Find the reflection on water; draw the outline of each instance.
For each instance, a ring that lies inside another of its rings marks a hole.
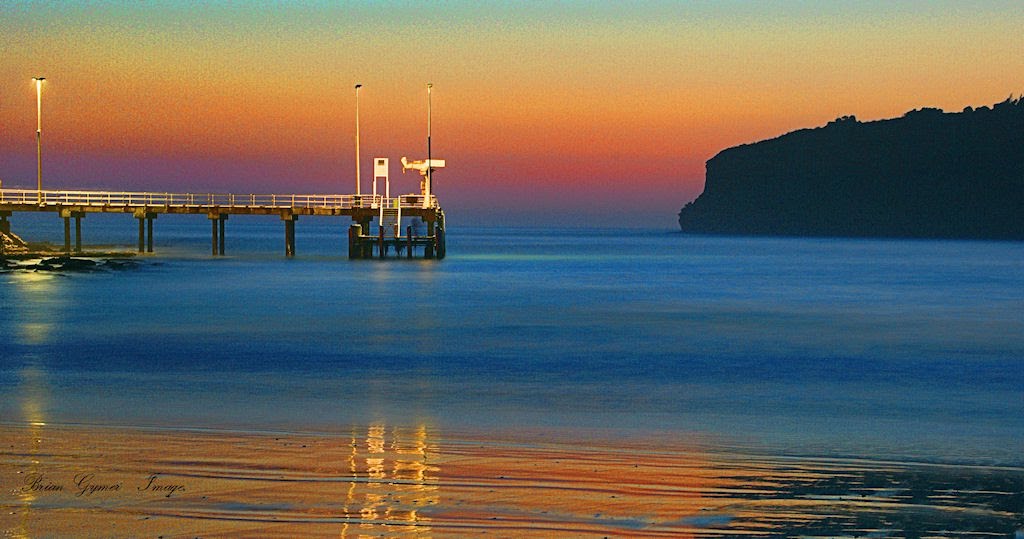
[[[16,313],[17,337],[21,344],[31,345],[46,344],[52,337],[54,323],[65,303],[59,284],[60,276],[44,273],[19,271],[4,276],[10,281],[13,296],[10,307]]]
[[[351,440],[352,451],[348,462],[352,480],[346,494],[345,516],[352,515],[352,508],[358,508],[357,530],[353,530],[352,523],[346,520],[342,525],[341,537],[365,537],[383,525],[392,533],[419,536],[430,533],[430,519],[420,514],[420,508],[439,504],[437,480],[430,475],[439,472],[438,467],[428,465],[428,430],[422,425],[414,429],[388,428],[383,424],[369,425],[363,444],[363,454],[359,453],[359,442],[354,434]],[[357,492],[357,485],[363,486],[362,492]],[[365,477],[364,483],[358,480]]]
[[[19,488],[14,490],[25,511],[21,514],[16,527],[10,531],[13,537],[32,537],[29,524],[32,516],[31,509],[39,496],[40,488],[49,483],[46,479],[46,468],[40,457],[44,440],[44,428],[48,423],[47,412],[51,399],[50,376],[42,360],[34,354],[28,354],[13,376],[15,386],[10,394],[15,395],[20,403],[20,417],[7,417],[3,420],[19,420],[27,426],[26,466],[21,477],[38,479],[34,488]],[[60,276],[46,273],[17,271],[4,276],[8,282],[3,284],[12,296],[6,307],[14,316],[10,343],[14,345],[34,346],[49,343],[53,336],[55,324],[59,318],[66,302],[60,285]],[[26,487],[27,483],[23,481],[18,487]]]
[[[28,459],[20,475],[25,478],[15,491],[21,505],[25,510],[20,516],[17,526],[11,531],[13,537],[26,539],[33,536],[30,532],[31,509],[37,500],[38,487],[43,487],[50,482],[45,479],[46,467],[40,455],[43,445],[44,429],[47,419],[45,413],[49,399],[50,390],[46,371],[41,366],[27,365],[19,371],[19,384],[16,390],[21,399],[22,420],[27,426],[27,438],[25,458]],[[27,488],[31,481],[30,477],[39,479],[32,488]]]
[[[0,511],[18,521],[13,533],[28,537],[103,534],[115,528],[126,536],[148,536],[409,537],[714,537],[759,536],[846,537],[1011,536],[1024,525],[1024,468],[914,464],[905,462],[751,455],[709,441],[576,438],[553,432],[516,436],[515,441],[466,432],[441,440],[432,428],[371,425],[345,434],[262,434],[50,427],[38,446],[31,427],[0,427],[0,481],[9,486],[31,470],[44,470],[53,481],[68,484],[70,475],[87,469],[106,482],[131,486],[155,471],[165,483],[181,484],[184,489],[171,496],[141,494],[131,489],[85,497],[51,491],[7,498],[18,489],[0,490]]]

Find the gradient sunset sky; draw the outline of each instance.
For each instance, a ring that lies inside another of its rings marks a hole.
[[[426,157],[426,82],[433,82],[433,154],[449,163],[436,177],[436,189],[451,223],[573,224],[673,228],[679,208],[702,192],[705,161],[723,149],[853,114],[862,120],[901,116],[907,110],[928,106],[952,110],[991,104],[1024,91],[1024,1],[922,1],[482,2],[32,2],[5,0],[0,5],[0,175],[5,187],[35,188],[35,75],[47,77],[43,90],[44,188],[260,193],[348,193],[354,191],[354,84],[359,82],[364,191],[368,191],[374,156],[391,157],[394,193],[418,190],[418,176],[400,173],[399,157]]]

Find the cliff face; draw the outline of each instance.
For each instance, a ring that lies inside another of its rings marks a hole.
[[[858,236],[1024,239],[1024,98],[958,113],[945,113],[935,108],[908,112],[903,118],[862,123],[851,117],[843,117],[820,128],[792,132],[775,139],[726,149],[707,162],[705,193],[681,210],[678,221],[684,232],[767,235]]]

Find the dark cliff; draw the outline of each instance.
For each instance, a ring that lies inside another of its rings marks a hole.
[[[707,162],[705,191],[680,211],[679,222],[684,232],[724,234],[1024,239],[1024,97],[977,109],[966,108],[962,113],[945,113],[935,108],[910,111],[902,118],[861,123],[852,117],[843,117],[821,128],[800,130],[773,139],[726,149]]]

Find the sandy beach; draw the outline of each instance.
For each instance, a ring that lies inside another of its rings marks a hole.
[[[970,531],[985,536],[1005,536],[1020,528],[1024,470],[1016,469],[753,455],[716,448],[699,439],[611,440],[592,433],[583,438],[543,431],[510,433],[440,433],[429,427],[362,426],[345,433],[283,433],[32,425],[0,427],[0,478],[3,534],[8,537],[87,537],[132,536],[166,537],[319,536],[458,537],[463,536],[532,537],[570,536],[691,537],[825,535],[873,536],[934,536]]]

